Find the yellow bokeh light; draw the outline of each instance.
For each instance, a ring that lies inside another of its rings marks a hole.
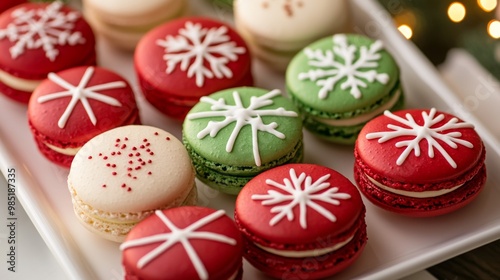
[[[462,3],[458,2],[453,2],[448,8],[448,16],[452,22],[460,22],[465,18],[466,12],[465,6]]]
[[[493,11],[496,8],[497,4],[497,0],[477,0],[477,2],[480,8],[487,12]]]
[[[496,20],[491,20],[488,24],[487,29],[488,33],[491,37],[496,39],[500,38],[500,21]]]
[[[398,27],[398,29],[406,39],[410,39],[412,37],[413,33],[413,31],[408,25],[404,24]]]

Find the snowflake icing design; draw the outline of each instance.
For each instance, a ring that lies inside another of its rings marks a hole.
[[[85,43],[85,38],[83,38],[81,32],[74,32],[72,31],[75,26],[75,23],[80,17],[77,12],[72,12],[64,13],[60,11],[63,6],[62,2],[54,2],[44,8],[28,10],[23,7],[17,9],[12,12],[13,22],[8,24],[5,29],[0,29],[0,40],[8,38],[10,42],[16,42],[9,50],[12,58],[16,58],[23,54],[25,50],[42,48],[45,52],[45,56],[51,61],[55,61],[60,51],[55,47],[58,45],[75,45]]]
[[[63,129],[64,127],[79,100],[80,100],[87,114],[93,125],[96,125],[97,121],[89,102],[88,99],[94,99],[109,105],[118,107],[122,106],[120,102],[114,98],[97,92],[97,91],[121,88],[126,87],[126,83],[122,81],[117,81],[86,87],[94,72],[94,67],[88,67],[84,73],[79,83],[79,85],[75,86],[66,81],[56,74],[54,73],[49,73],[48,79],[67,90],[40,96],[37,100],[37,102],[42,103],[52,100],[71,96],[71,99],[66,109],[58,121],[58,126]]]
[[[225,77],[230,79],[233,75],[231,70],[226,64],[230,61],[236,61],[239,54],[245,53],[245,47],[237,47],[235,42],[230,40],[230,36],[227,34],[228,28],[224,26],[209,28],[202,28],[202,25],[198,23],[186,22],[185,27],[180,29],[178,36],[167,36],[165,40],[157,40],[157,45],[165,48],[165,54],[163,58],[166,62],[167,66],[166,73],[170,74],[178,65],[182,71],[187,71],[187,77],[191,77],[195,76],[197,86],[202,88],[205,78],[216,78],[221,79]],[[208,62],[209,68],[204,64]]]
[[[234,122],[236,123],[234,128],[228,140],[226,147],[226,151],[230,153],[241,130],[246,125],[250,125],[252,133],[252,143],[254,159],[257,166],[261,166],[261,162],[259,150],[258,137],[258,131],[267,132],[281,139],[285,138],[284,134],[276,130],[279,125],[275,122],[268,124],[264,124],[261,116],[273,116],[298,117],[297,113],[293,111],[288,111],[281,107],[276,109],[261,109],[262,107],[274,104],[271,99],[281,94],[279,90],[273,90],[259,97],[253,95],[250,99],[250,104],[246,109],[243,105],[239,92],[233,91],[233,98],[236,105],[228,105],[223,98],[216,100],[206,96],[201,98],[199,102],[205,102],[211,104],[211,111],[205,112],[199,112],[188,114],[187,118],[191,120],[195,119],[215,117],[226,117],[221,121],[209,121],[206,127],[197,134],[198,139],[202,139],[208,135],[215,137],[221,129]]]
[[[389,140],[400,137],[415,136],[410,140],[403,140],[396,142],[395,147],[406,147],[396,161],[396,165],[402,165],[410,153],[414,151],[414,156],[419,157],[421,153],[420,142],[424,139],[427,141],[429,158],[434,158],[434,148],[440,153],[453,168],[457,167],[456,163],[443,147],[439,140],[450,147],[454,149],[458,148],[458,144],[469,148],[473,148],[473,144],[468,141],[461,139],[462,133],[458,131],[445,132],[447,131],[462,128],[475,128],[472,124],[461,122],[459,123],[457,118],[454,117],[444,124],[440,126],[434,126],[445,118],[444,114],[440,114],[436,116],[436,109],[432,108],[429,113],[422,111],[422,118],[425,124],[421,125],[417,124],[412,116],[407,112],[406,119],[395,115],[389,111],[385,111],[384,115],[397,122],[406,126],[404,127],[393,124],[386,125],[391,131],[367,133],[366,139],[374,139],[379,138],[378,143],[383,143]]]
[[[350,93],[354,98],[358,99],[362,97],[360,88],[367,88],[367,82],[372,83],[376,81],[385,85],[389,80],[389,75],[385,73],[379,73],[374,69],[378,67],[381,56],[379,51],[383,49],[383,43],[379,40],[377,40],[367,48],[366,46],[359,47],[359,56],[356,60],[356,53],[358,50],[356,46],[348,44],[347,36],[342,34],[333,35],[333,45],[332,50],[323,51],[319,49],[314,50],[310,48],[306,48],[304,52],[308,59],[308,63],[313,69],[298,74],[298,80],[309,80],[316,83],[320,88],[317,95],[321,99],[325,99],[339,81],[345,78],[347,79],[339,86],[343,90],[350,89]],[[342,63],[336,57],[343,59]]]
[[[340,205],[340,199],[346,200],[352,197],[346,193],[339,193],[339,187],[334,187],[330,188],[330,183],[326,181],[330,178],[330,174],[325,175],[313,182],[312,177],[302,173],[297,177],[295,169],[291,168],[289,172],[290,178],[284,178],[283,184],[274,181],[270,179],[265,180],[267,184],[285,192],[284,193],[273,190],[268,190],[267,194],[254,194],[250,197],[254,200],[262,200],[261,205],[276,205],[271,208],[270,213],[278,213],[270,220],[269,225],[273,226],[286,217],[290,221],[294,221],[294,214],[293,209],[298,206],[299,208],[299,221],[300,225],[303,229],[307,229],[307,211],[308,207],[316,211],[331,222],[336,222],[336,216],[314,201],[319,201],[334,205]]]
[[[196,231],[200,228],[208,224],[225,215],[224,210],[219,210],[193,223],[185,228],[181,229],[174,225],[164,214],[161,210],[156,210],[155,214],[171,232],[166,233],[162,233],[133,240],[127,241],[121,244],[120,249],[125,250],[129,248],[162,242],[161,244],[138,260],[137,267],[142,268],[157,257],[165,252],[170,248],[179,243],[184,249],[197,272],[200,279],[208,279],[209,277],[208,273],[203,263],[190,242],[191,239],[202,239],[224,243],[234,246],[237,244],[236,240],[227,236],[213,232],[201,231]]]

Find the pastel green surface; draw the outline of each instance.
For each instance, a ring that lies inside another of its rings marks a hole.
[[[183,124],[183,141],[191,157],[199,178],[213,182],[218,182],[213,185],[225,185],[230,186],[234,184],[241,188],[241,183],[263,171],[278,165],[302,159],[302,120],[298,114],[298,110],[291,100],[284,97],[277,91],[248,87],[240,87],[221,91],[203,98],[190,110]],[[259,122],[259,118],[267,131],[253,130],[251,125],[246,121]],[[257,166],[254,152],[254,143],[257,143],[261,164]],[[234,114],[246,117],[240,120],[241,128],[237,134],[237,126],[238,120]],[[232,151],[227,151],[227,145],[230,139],[235,139]],[[260,100],[261,104],[254,103],[250,100]],[[240,106],[234,105],[242,101]],[[223,124],[216,128],[217,124]]]
[[[328,91],[326,98],[321,99],[318,94],[322,86],[308,78],[299,79],[299,73],[311,73],[307,71],[318,69],[328,71],[338,69],[332,66],[322,67],[311,65],[311,61],[303,50],[296,55],[290,63],[287,69],[286,76],[287,89],[290,95],[299,102],[302,103],[302,107],[307,109],[308,113],[317,116],[338,119],[348,118],[365,113],[373,109],[371,105],[388,95],[395,86],[399,79],[399,69],[392,56],[383,48],[373,53],[380,59],[375,59],[370,63],[376,63],[379,65],[366,67],[357,68],[359,72],[373,71],[377,74],[387,74],[388,80],[384,83],[377,80],[370,82],[364,77],[358,78],[361,82],[366,83],[366,87],[359,87],[361,94],[361,98],[355,98],[350,92],[350,87],[342,89],[342,84],[348,80],[346,76],[337,81],[332,90]],[[355,50],[354,55],[353,64],[359,60],[361,47],[369,50],[374,41],[366,36],[354,34],[341,34],[327,37],[313,43],[306,48],[327,59],[321,59],[327,61],[328,52],[332,53],[335,63],[345,64],[344,56],[332,51],[334,46],[340,50],[346,51],[350,48]],[[347,39],[347,48],[341,48],[338,43],[334,44],[334,37],[340,38],[345,35]],[[329,79],[327,77],[322,80]]]

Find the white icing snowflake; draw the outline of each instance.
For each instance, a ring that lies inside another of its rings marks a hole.
[[[258,138],[258,131],[267,132],[281,139],[285,138],[284,134],[275,129],[279,125],[275,122],[268,124],[264,124],[261,117],[264,116],[273,116],[298,117],[297,113],[293,111],[288,111],[281,107],[276,109],[259,109],[273,104],[272,98],[280,95],[280,90],[273,90],[261,96],[252,96],[250,99],[250,104],[246,109],[243,105],[239,92],[235,91],[233,93],[235,105],[228,105],[224,99],[215,100],[209,97],[201,97],[200,102],[212,103],[211,111],[203,112],[199,112],[188,114],[187,118],[191,120],[195,119],[215,117],[226,117],[221,121],[209,121],[205,129],[201,130],[196,136],[201,139],[208,135],[215,137],[221,129],[234,122],[236,123],[225,148],[227,152],[231,152],[241,129],[246,125],[250,125],[252,133],[252,143],[254,159],[257,166],[261,166]]]
[[[161,242],[161,244],[151,251],[139,259],[137,264],[138,268],[142,268],[157,257],[162,254],[170,248],[179,243],[183,247],[196,270],[200,279],[208,279],[209,277],[207,270],[190,242],[190,239],[202,239],[224,243],[235,246],[236,244],[236,240],[227,236],[213,232],[201,231],[196,231],[200,228],[225,215],[224,210],[219,210],[193,223],[185,228],[181,229],[177,227],[166,217],[162,211],[156,209],[155,213],[170,231],[169,233],[162,233],[137,239],[124,242],[120,245],[120,249],[123,250],[133,247],[141,246]]]
[[[46,57],[51,61],[55,60],[60,51],[55,47],[58,45],[73,45],[86,43],[80,32],[71,32],[80,16],[77,12],[71,12],[65,13],[60,11],[63,6],[62,2],[54,2],[44,8],[28,10],[23,7],[17,9],[12,12],[13,21],[7,25],[6,29],[0,29],[0,40],[6,38],[15,43],[9,50],[12,58],[16,58],[24,53],[27,49],[37,49],[42,48],[45,52]]]
[[[375,70],[378,66],[381,56],[379,51],[383,49],[383,44],[379,39],[368,47],[362,45],[359,49],[359,55],[356,54],[358,48],[354,45],[349,45],[346,35],[343,34],[333,35],[333,45],[332,50],[327,50],[323,53],[321,49],[314,50],[309,48],[305,48],[304,52],[308,59],[308,64],[313,67],[310,71],[298,73],[298,80],[310,80],[317,83],[315,84],[320,87],[318,94],[319,99],[325,99],[339,81],[345,78],[347,79],[339,86],[343,90],[350,89],[350,93],[354,98],[358,99],[362,97],[360,88],[367,88],[366,82],[372,83],[377,81],[385,85],[389,80],[389,76],[385,73],[379,73]]]
[[[385,110],[384,115],[407,127],[404,127],[393,124],[386,125],[391,131],[367,133],[366,139],[374,139],[379,138],[378,143],[382,143],[395,138],[413,136],[414,138],[410,140],[403,140],[396,142],[395,147],[406,147],[396,161],[397,165],[402,165],[410,153],[414,151],[414,156],[419,157],[421,152],[420,147],[420,142],[425,139],[428,146],[428,156],[434,159],[434,148],[441,153],[441,154],[453,168],[458,167],[456,163],[439,142],[435,140],[439,140],[455,150],[459,144],[469,148],[473,148],[473,144],[468,141],[461,139],[462,133],[455,131],[445,132],[447,131],[462,128],[474,128],[472,124],[461,122],[459,123],[457,118],[452,118],[446,123],[439,126],[434,126],[445,118],[444,114],[440,114],[436,116],[437,110],[433,107],[429,113],[422,111],[423,125],[418,125],[409,113],[406,114],[406,119],[395,115],[389,111]]]
[[[269,225],[273,226],[286,217],[290,221],[294,221],[294,214],[293,209],[298,206],[299,208],[299,221],[300,225],[303,229],[307,229],[307,211],[308,207],[316,211],[324,217],[332,222],[336,221],[335,215],[314,201],[319,201],[335,205],[340,205],[339,199],[351,199],[350,195],[346,193],[339,193],[339,187],[330,188],[330,183],[325,181],[329,180],[330,174],[326,174],[314,182],[312,178],[304,173],[297,177],[295,169],[291,168],[289,173],[291,178],[283,178],[283,184],[267,179],[265,183],[286,192],[284,193],[273,190],[268,190],[267,194],[254,194],[250,197],[254,200],[262,200],[261,205],[276,205],[270,209],[270,213],[278,213],[270,220]]]
[[[97,121],[92,109],[87,99],[94,99],[112,106],[121,106],[120,102],[114,98],[100,93],[97,91],[121,88],[126,87],[126,83],[122,81],[116,81],[103,84],[98,84],[90,87],[86,87],[94,72],[94,67],[88,67],[82,77],[78,85],[75,86],[66,81],[56,74],[54,73],[49,73],[48,78],[49,79],[66,90],[41,96],[37,100],[37,102],[42,103],[52,100],[70,96],[72,97],[65,111],[58,121],[58,125],[60,128],[64,128],[78,101],[81,102],[93,125],[96,125]]]
[[[224,26],[209,28],[202,28],[202,24],[195,23],[187,21],[184,28],[180,29],[178,36],[167,36],[165,40],[157,40],[158,45],[165,48],[165,54],[163,58],[166,62],[167,66],[166,73],[171,73],[178,65],[182,71],[187,71],[187,77],[191,78],[195,75],[197,87],[202,87],[204,83],[205,78],[231,78],[233,74],[231,70],[225,65],[230,61],[236,61],[239,54],[245,53],[245,48],[241,47],[237,47],[235,42],[229,40],[231,36],[227,35],[228,28]],[[204,64],[208,62],[209,68]]]

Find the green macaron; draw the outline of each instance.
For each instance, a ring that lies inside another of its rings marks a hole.
[[[337,34],[314,42],[297,54],[289,64],[286,74],[286,84],[289,95],[302,113],[304,121],[304,127],[316,135],[332,142],[346,144],[353,144],[365,123],[386,110],[402,109],[404,101],[404,97],[400,81],[399,67],[389,52],[385,50],[382,42],[378,40],[373,40],[365,36],[356,34]]]
[[[198,178],[210,187],[229,194],[237,194],[248,181],[258,174],[273,167],[283,164],[301,162],[303,158],[302,123],[298,110],[291,100],[284,97],[279,90],[268,90],[250,87],[241,87],[220,91],[201,98],[199,103],[192,108],[186,117],[183,124],[183,142],[191,157]]]

